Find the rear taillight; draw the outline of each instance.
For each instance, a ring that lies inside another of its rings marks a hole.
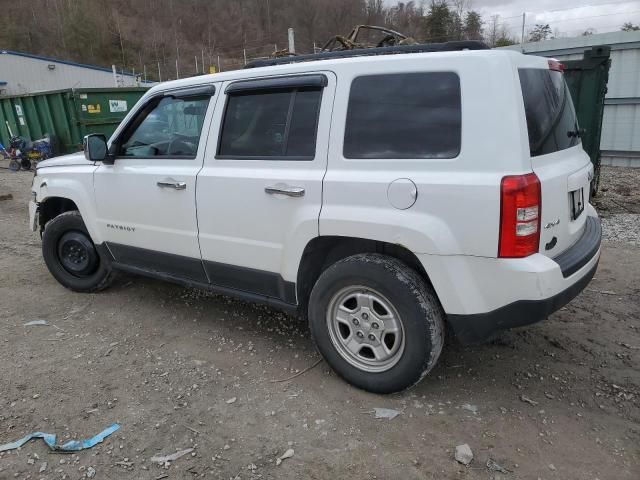
[[[565,67],[563,64],[554,59],[549,59],[548,62],[549,69],[553,71],[563,72]]]
[[[539,180],[535,173],[530,173],[525,175],[505,176],[501,182],[501,211],[498,256],[504,258],[526,257],[538,251],[540,235],[541,199],[541,189]]]

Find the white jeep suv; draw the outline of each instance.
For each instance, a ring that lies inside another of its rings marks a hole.
[[[582,147],[573,105],[558,62],[508,51],[491,51],[474,42],[403,46],[261,61],[253,68],[162,83],[148,91],[108,141],[100,134],[85,138],[85,152],[40,162],[33,182],[30,215],[31,228],[41,231],[44,259],[52,275],[65,287],[82,292],[101,290],[118,270],[149,276],[273,305],[307,318],[317,347],[331,367],[350,383],[372,392],[395,392],[415,384],[432,369],[442,350],[446,324],[462,342],[484,341],[500,330],[540,321],[575,297],[594,276],[600,253],[600,222],[588,199],[593,168]]]

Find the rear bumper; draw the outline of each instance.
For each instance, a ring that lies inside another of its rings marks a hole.
[[[596,272],[600,254],[601,226],[594,210],[590,209],[592,214],[587,220],[587,225],[582,236],[574,245],[557,257],[552,259],[541,254],[536,254],[520,259],[507,259],[453,256],[442,259],[425,256],[420,257],[445,310],[448,320],[456,335],[462,343],[476,343],[488,340],[501,330],[524,326],[543,320],[573,299],[585,288]]]
[[[520,300],[487,313],[464,315],[448,315],[448,320],[458,339],[464,344],[480,343],[488,340],[503,330],[529,325],[545,319],[551,314],[558,310],[575,298],[587,285],[593,277],[597,269],[598,261],[589,271],[570,287],[549,298],[542,300]]]

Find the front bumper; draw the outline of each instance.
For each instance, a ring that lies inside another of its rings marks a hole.
[[[29,228],[34,232],[38,231],[39,221],[39,205],[34,199],[30,200],[28,205],[29,217]]]
[[[448,259],[454,266],[447,269],[446,276],[444,270],[435,268],[436,275],[432,276],[429,266],[425,265],[455,334],[462,343],[479,343],[489,339],[502,330],[528,325],[543,320],[576,297],[586,286],[595,274],[600,256],[601,228],[599,219],[595,216],[589,216],[584,232],[579,240],[565,252],[553,259],[538,253],[522,259],[494,259],[478,258]]]

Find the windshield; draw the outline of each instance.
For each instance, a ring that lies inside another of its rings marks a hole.
[[[580,143],[578,125],[572,99],[561,72],[544,69],[532,69],[519,69],[519,76],[523,95],[531,156],[539,156],[570,148]]]

